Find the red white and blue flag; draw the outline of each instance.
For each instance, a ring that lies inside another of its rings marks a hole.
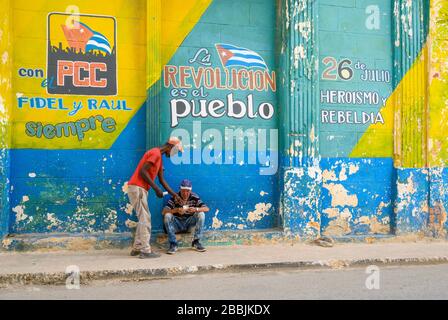
[[[249,68],[256,67],[267,69],[268,68],[264,60],[260,55],[253,51],[248,49],[226,44],[215,44],[216,48],[218,52],[223,67],[237,66],[241,66]]]
[[[71,47],[77,50],[82,50],[83,52],[87,52],[95,50],[101,51],[110,55],[112,51],[111,46],[108,40],[105,36],[100,33],[95,31],[83,23],[78,23],[73,27],[69,29],[66,25],[62,25],[63,30],[66,38],[70,46]]]

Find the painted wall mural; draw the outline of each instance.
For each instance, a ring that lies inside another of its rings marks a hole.
[[[277,147],[278,137],[277,130],[278,126],[277,79],[275,56],[275,1],[231,1],[212,1],[194,27],[171,58],[163,67],[163,75],[160,86],[160,126],[163,138],[172,135],[180,136],[185,145],[185,152],[179,157],[175,157],[166,167],[167,172],[179,177],[186,176],[191,179],[197,191],[209,203],[213,213],[207,217],[206,224],[213,230],[226,230],[268,229],[278,227],[277,173],[278,169]]]
[[[442,0],[423,1],[389,0],[352,1],[308,0],[116,0],[104,2],[53,0],[0,0],[1,7],[10,9],[0,12],[0,190],[0,235],[52,232],[120,234],[132,230],[137,220],[127,202],[127,181],[144,151],[174,134],[182,138],[187,151],[166,164],[168,182],[175,187],[184,177],[192,180],[195,190],[212,209],[206,220],[207,230],[278,230],[305,238],[324,234],[336,237],[364,235],[383,235],[422,232],[440,236],[446,235],[447,224],[448,156],[447,135],[448,69],[446,47],[448,39],[448,5]],[[162,231],[162,201],[151,195],[149,200],[154,232]]]
[[[126,18],[133,9],[122,10],[125,2],[121,1],[112,2],[106,12],[101,4],[84,4],[74,5],[68,1],[59,2],[53,6],[48,2],[52,10],[42,10],[40,1],[31,5],[20,2],[14,2],[14,39],[15,47],[14,56],[15,66],[13,84],[15,92],[13,114],[13,148],[52,149],[109,149],[113,143],[145,101],[146,97],[145,77],[145,23]],[[118,8],[122,14],[106,15],[107,11],[116,13]],[[143,6],[146,1],[141,1],[135,6]]]
[[[320,14],[332,18],[320,20],[320,91],[320,130],[321,146],[320,151],[322,156],[341,157],[357,156],[353,152],[363,134],[370,125],[385,127],[385,116],[380,110],[385,104],[392,92],[393,76],[392,44],[390,40],[392,29],[392,8],[391,1],[372,1],[368,3],[359,2],[354,6],[343,6],[333,7],[334,3],[323,1],[320,6]]]

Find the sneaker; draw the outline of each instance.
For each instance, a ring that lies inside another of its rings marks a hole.
[[[157,258],[161,256],[160,254],[153,252],[147,253],[141,252],[139,256],[140,259],[142,259]]]
[[[200,240],[194,240],[192,244],[192,248],[199,252],[203,252],[206,251],[206,248],[202,246],[200,242],[198,241]]]
[[[132,249],[132,251],[130,253],[131,256],[136,256],[140,255],[141,251],[136,249]]]
[[[178,248],[177,244],[171,243],[170,242],[170,246],[167,252],[167,254],[175,254],[173,253],[177,252]]]

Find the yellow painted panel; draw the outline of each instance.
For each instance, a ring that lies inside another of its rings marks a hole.
[[[431,4],[431,59],[430,86],[429,90],[430,100],[430,115],[429,138],[429,160],[430,166],[448,166],[448,69],[448,2],[444,0],[433,0]]]
[[[105,149],[110,148],[119,135],[146,100],[146,90],[160,78],[162,67],[171,57],[213,0],[175,0],[171,1],[151,0],[102,0],[98,1],[82,0],[38,0],[32,1],[16,0],[12,2],[14,35],[13,42],[14,52],[13,83],[14,91],[12,104],[13,110],[13,148],[64,149]],[[108,65],[108,75],[117,73],[117,95],[110,95],[114,88],[100,96],[102,84],[95,84],[98,90],[91,94],[84,94],[80,87],[92,85],[92,80],[104,79],[93,73],[91,64],[85,64],[81,54],[90,62],[96,62],[89,54],[98,55],[101,51],[86,52],[87,44],[97,32],[108,40],[111,52],[116,44],[116,68],[113,63]],[[101,123],[96,123],[95,129],[86,131],[81,138],[77,135],[52,137],[53,128],[62,128],[61,124],[81,122],[99,114],[102,118],[112,117],[115,122],[115,130],[106,133],[100,130]],[[45,81],[48,74],[55,74],[60,87],[63,81],[72,81],[72,89],[47,93],[47,88],[41,84],[55,84],[49,79]],[[47,65],[47,33],[49,35],[55,54],[61,57],[69,56],[76,60],[65,58],[53,59]],[[19,69],[44,70],[44,78],[19,76]],[[80,22],[86,25],[78,28],[72,17],[53,13],[66,13],[80,13]],[[159,33],[147,27],[148,22],[154,18],[160,24]],[[116,106],[120,103],[120,110],[109,110],[112,105]],[[42,135],[43,129],[38,126],[48,125],[45,132],[48,136]],[[58,66],[59,61],[66,61],[65,67]],[[123,110],[123,100],[126,100],[126,108],[131,110]],[[83,106],[76,112],[72,109],[79,105]],[[69,47],[74,47],[77,51],[70,51]],[[158,7],[157,13],[150,11]],[[161,42],[170,44],[162,47]],[[63,76],[64,71],[69,75]]]

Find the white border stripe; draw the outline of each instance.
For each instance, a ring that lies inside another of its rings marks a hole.
[[[240,57],[233,57],[228,60],[230,61],[240,61],[248,63],[259,63],[265,65],[266,65],[264,61],[263,60],[255,59],[248,59]]]
[[[95,40],[89,40],[87,43],[87,45],[92,45],[97,47],[102,48],[106,50],[110,53],[111,53],[111,48],[108,46],[104,44],[96,42]]]
[[[245,55],[249,55],[260,56],[260,55],[252,51],[248,50],[227,50],[233,53]]]
[[[98,33],[93,33],[95,34],[91,37],[97,37],[106,41],[109,43],[108,39],[105,37]]]

